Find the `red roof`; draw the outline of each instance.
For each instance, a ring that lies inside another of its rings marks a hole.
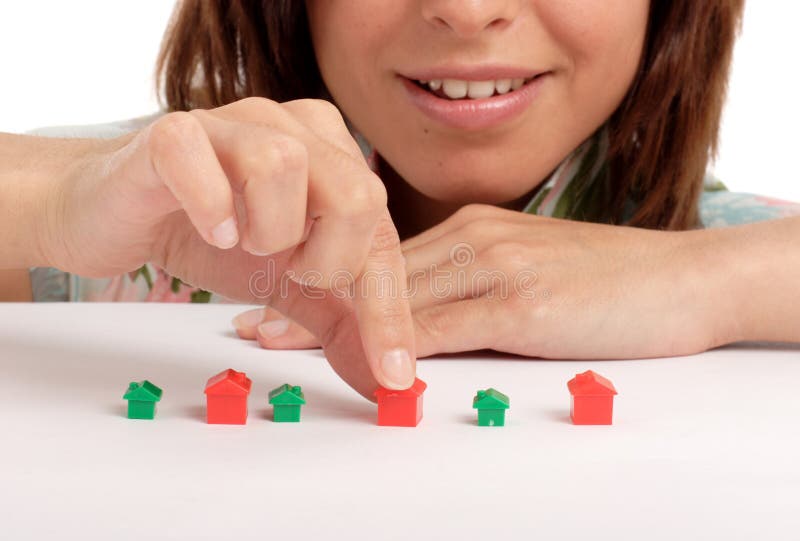
[[[205,388],[205,393],[207,394],[231,396],[232,395],[240,396],[249,394],[251,388],[252,382],[244,372],[238,372],[232,369],[228,369],[209,379]]]
[[[375,396],[380,398],[387,397],[408,398],[417,397],[423,394],[427,386],[426,383],[418,378],[415,378],[415,381],[409,389],[403,390],[387,389],[380,386],[374,393]]]
[[[605,396],[618,394],[611,381],[590,370],[585,372],[578,374],[571,380],[567,384],[570,393],[574,396]]]

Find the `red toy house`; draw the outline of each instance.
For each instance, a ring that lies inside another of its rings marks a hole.
[[[611,381],[590,370],[576,376],[568,382],[568,388],[571,395],[571,418],[574,425],[612,425],[612,416],[614,395],[618,394]]]
[[[205,393],[207,397],[207,423],[212,424],[246,424],[248,412],[248,398],[252,383],[245,373],[236,371],[232,369],[228,369],[209,379],[205,388]]]
[[[422,409],[423,393],[428,385],[416,377],[414,382],[410,388],[405,390],[395,390],[379,387],[375,392],[378,404],[378,419],[377,424],[381,426],[397,426],[416,427],[422,418]]]

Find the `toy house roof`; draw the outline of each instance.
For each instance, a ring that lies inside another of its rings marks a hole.
[[[414,382],[410,388],[403,390],[387,389],[380,386],[374,393],[374,395],[379,398],[385,398],[389,397],[394,398],[416,398],[423,394],[423,393],[427,387],[426,383],[418,378],[415,378]]]
[[[302,405],[306,403],[303,393],[300,386],[292,386],[288,384],[284,384],[269,392],[269,403],[275,405]]]
[[[228,369],[209,379],[205,388],[205,394],[228,396],[241,396],[248,395],[250,391],[252,383],[244,372],[238,372],[232,369]]]
[[[509,408],[510,400],[508,396],[492,388],[484,390],[478,390],[473,400],[473,408],[480,409],[505,409]]]
[[[576,375],[573,379],[568,382],[568,388],[570,393],[574,396],[608,396],[618,394],[612,382],[596,373],[590,370]]]
[[[143,382],[131,382],[123,397],[124,400],[145,401],[156,402],[160,400],[163,392],[160,388],[145,379]]]

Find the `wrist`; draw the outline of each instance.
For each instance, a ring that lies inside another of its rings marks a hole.
[[[797,271],[800,267],[800,253],[796,248],[797,240],[800,236],[800,217],[772,220],[726,228],[719,230],[720,246],[720,261],[725,265],[717,272],[726,281],[732,331],[730,342],[737,341],[799,341],[800,337],[796,322],[800,313],[800,283],[797,279]]]
[[[65,197],[69,191],[67,184],[72,183],[79,177],[78,171],[85,166],[87,157],[98,142],[84,139],[62,139],[9,134],[0,134],[0,225],[3,231],[3,241],[0,245],[0,269],[17,269],[39,266],[60,267],[58,244],[63,244],[63,213],[65,206]]]
[[[674,274],[690,305],[685,310],[687,316],[687,322],[700,326],[699,331],[704,348],[709,349],[746,339],[742,307],[744,300],[741,276],[737,271],[742,265],[742,257],[737,248],[737,239],[728,228],[706,229],[672,233],[679,239],[677,263],[683,270]]]
[[[0,134],[0,226],[3,232],[3,241],[0,245],[0,269],[18,269],[46,264],[40,231],[43,205],[47,195],[47,187],[54,181],[46,164],[52,157],[42,138],[20,135]]]
[[[70,204],[69,197],[74,194],[88,164],[87,145],[86,141],[74,141],[62,140],[64,145],[59,148],[58,156],[51,162],[44,164],[41,172],[45,176],[36,184],[39,192],[32,196],[37,203],[36,216],[34,227],[37,240],[40,266],[47,266],[70,272],[71,268],[67,238],[69,233],[68,210]]]
[[[86,181],[99,174],[102,160],[98,160],[110,142],[105,140],[85,139],[51,139],[49,145],[43,152],[48,155],[49,159],[41,161],[28,190],[32,211],[31,230],[35,247],[32,252],[36,258],[36,266],[47,266],[73,273],[78,255],[74,246],[71,250],[69,241],[74,219],[81,219],[81,213],[87,211],[85,195],[93,190],[86,186]]]
[[[30,197],[34,208],[32,214],[34,218],[31,228],[36,240],[36,248],[37,266],[53,267],[66,271],[72,271],[70,253],[68,247],[70,198],[75,196],[82,178],[86,178],[86,171],[91,163],[92,150],[101,141],[60,139],[53,141],[51,160],[41,162],[37,177],[30,187]]]

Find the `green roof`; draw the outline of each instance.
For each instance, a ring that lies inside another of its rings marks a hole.
[[[479,390],[473,400],[473,408],[478,409],[507,409],[510,405],[510,401],[509,397],[492,388],[484,390]]]
[[[128,400],[145,401],[156,402],[160,400],[163,393],[162,389],[161,389],[150,382],[146,380],[139,382],[131,382],[126,392],[123,397],[123,399]]]
[[[288,384],[284,384],[269,392],[269,403],[275,405],[302,405],[306,403],[303,393],[300,386],[292,386]]]

